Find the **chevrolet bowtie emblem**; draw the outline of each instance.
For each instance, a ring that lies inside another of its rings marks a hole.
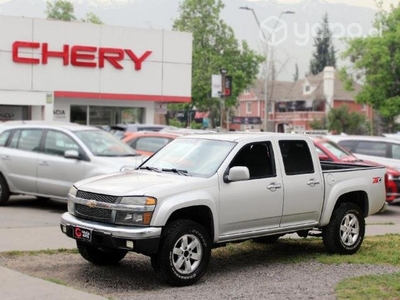
[[[97,201],[95,200],[90,200],[88,201],[87,201],[86,205],[91,208],[92,208],[96,207],[97,203]]]

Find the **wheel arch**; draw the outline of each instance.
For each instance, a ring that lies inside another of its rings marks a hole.
[[[334,205],[330,207],[330,209],[327,208],[326,212],[324,214],[324,219],[320,224],[325,225],[329,223],[334,211],[341,205],[344,203],[353,203],[358,206],[359,206],[362,212],[364,217],[368,217],[369,207],[369,202],[368,195],[365,191],[361,190],[357,190],[359,191],[353,191],[345,193],[339,196],[337,200]]]
[[[214,222],[213,215],[211,210],[208,206],[204,205],[197,205],[195,206],[186,207],[178,209],[171,214],[167,221],[167,223],[177,220],[182,219],[191,220],[201,225],[205,229],[209,236],[211,241],[213,241],[215,236],[214,227]]]

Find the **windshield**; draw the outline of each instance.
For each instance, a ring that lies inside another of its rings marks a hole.
[[[181,175],[208,177],[214,174],[232,149],[236,144],[232,142],[224,141],[193,138],[194,139],[186,138],[178,138],[168,144],[144,163],[140,169],[157,170],[167,172],[172,172]]]
[[[322,145],[327,149],[335,156],[341,159],[348,158],[348,157],[353,159],[356,160],[358,159],[351,154],[347,152],[336,144],[332,142],[321,142]]]
[[[98,156],[135,156],[139,155],[131,147],[109,133],[102,130],[89,130],[85,131],[76,131],[75,133],[78,138],[89,148],[93,155]]]

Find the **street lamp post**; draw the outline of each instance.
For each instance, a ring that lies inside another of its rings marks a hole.
[[[279,16],[269,36],[267,38],[262,28],[258,18],[253,8],[250,8],[246,6],[247,7],[241,7],[238,9],[242,9],[251,11],[257,23],[259,29],[261,33],[264,40],[265,46],[265,50],[264,73],[264,108],[264,131],[268,131],[268,87],[269,65],[268,60],[269,58],[268,47],[268,43],[272,33],[276,27],[279,21],[283,14],[293,14],[296,12],[290,11],[282,11]]]

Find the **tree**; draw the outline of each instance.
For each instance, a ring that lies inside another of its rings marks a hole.
[[[56,0],[53,4],[51,1],[47,1],[47,7],[45,13],[47,14],[47,18],[49,19],[53,19],[67,21],[72,21],[77,19],[74,15],[74,7],[72,3],[66,0]]]
[[[220,69],[223,68],[227,70],[229,75],[233,76],[233,88],[231,97],[227,98],[225,102],[227,109],[237,104],[237,95],[250,85],[251,85],[258,73],[259,65],[264,59],[249,48],[248,44],[244,40],[240,45],[235,37],[232,29],[219,17],[224,5],[221,0],[184,0],[180,5],[179,10],[180,14],[178,18],[174,20],[173,29],[177,31],[191,32],[193,36],[192,79],[192,102],[190,105],[194,105],[199,109],[208,110],[215,116],[211,116],[211,123],[218,113],[220,108],[220,99],[211,98],[211,80],[212,74],[220,74]]]
[[[72,3],[67,0],[55,0],[54,3],[51,1],[47,1],[47,7],[45,12],[48,19],[53,19],[67,21],[73,21],[77,19],[74,14],[74,7]],[[88,22],[96,24],[103,24],[100,18],[92,12],[88,12],[85,18],[81,19],[82,22]]]
[[[351,134],[369,134],[369,129],[368,122],[365,116],[360,114],[356,112],[349,112],[349,106],[343,105],[338,108],[332,108],[328,114],[328,130],[332,131],[338,134],[342,133]]]
[[[324,118],[320,120],[319,119],[315,119],[307,124],[314,130],[323,130],[327,129],[327,120],[324,116]]]
[[[374,26],[379,34],[371,36],[355,38],[347,41],[348,46],[343,56],[351,61],[352,65],[341,71],[342,78],[346,81],[347,88],[351,90],[353,82],[358,81],[362,84],[361,90],[356,97],[357,102],[370,104],[388,123],[388,129],[393,130],[395,120],[400,114],[400,5],[387,12],[380,7],[380,11],[377,15]]]
[[[310,62],[310,73],[315,75],[323,71],[326,66],[336,67],[336,52],[332,40],[332,35],[331,31],[329,27],[328,14],[326,13],[323,18],[322,26],[317,29],[317,35],[314,39],[315,52],[313,53],[313,57]]]
[[[99,17],[93,13],[92,12],[88,12],[86,15],[86,17],[81,19],[82,22],[86,22],[96,24],[103,24],[103,23]]]

